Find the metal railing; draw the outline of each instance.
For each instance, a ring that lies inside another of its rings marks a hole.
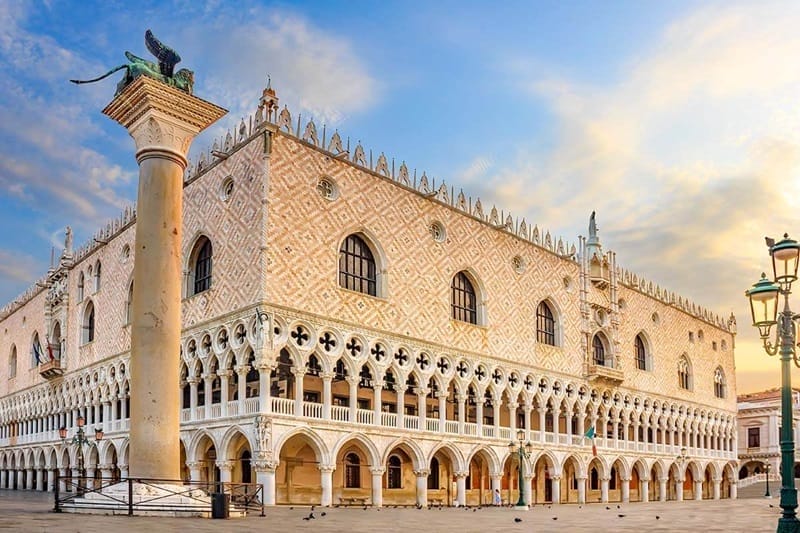
[[[231,510],[238,512],[258,512],[264,517],[263,493],[263,484],[244,483],[189,481],[172,479],[130,478],[119,480],[103,479],[81,476],[72,476],[60,477],[56,471],[54,487],[54,512],[90,510],[126,512],[130,516],[140,513],[165,512],[186,513],[206,513],[210,516],[212,512],[211,503],[211,494],[218,493],[229,495]],[[136,485],[148,487],[147,491],[133,491]],[[180,497],[180,504],[169,502],[170,498]],[[62,484],[66,490],[61,490]]]

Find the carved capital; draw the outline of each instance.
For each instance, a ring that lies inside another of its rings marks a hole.
[[[423,477],[427,478],[430,474],[430,470],[428,469],[421,469],[419,470],[414,470],[413,472],[416,477]]]
[[[375,468],[370,468],[370,472],[374,475],[383,475],[385,472],[385,468],[379,467],[373,467]]]
[[[274,472],[278,466],[278,462],[270,460],[263,460],[259,459],[252,462],[254,469],[258,472]]]
[[[140,162],[150,157],[155,157],[171,159],[185,168],[187,154],[192,141],[197,134],[225,115],[227,111],[220,107],[145,76],[140,76],[121,91],[102,112],[125,127],[134,139],[137,150],[137,160]]]
[[[334,472],[336,468],[335,465],[324,465],[320,464],[319,466],[318,464],[318,468],[321,473],[330,473]]]
[[[454,477],[456,477],[458,479],[464,479],[469,475],[469,471],[458,471],[454,472]]]
[[[222,471],[229,471],[233,469],[235,462],[233,461],[216,461],[216,466]]]
[[[202,463],[198,462],[187,462],[186,465],[190,470],[196,470],[200,469]]]

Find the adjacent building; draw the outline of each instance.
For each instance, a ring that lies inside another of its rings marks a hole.
[[[773,476],[779,474],[781,458],[780,442],[781,420],[781,390],[777,388],[755,393],[745,394],[738,396],[738,455],[740,463],[739,480],[766,472],[767,466]],[[800,440],[798,430],[798,420],[800,420],[800,390],[792,389],[794,441],[796,446],[795,453],[796,457],[800,457],[800,449],[796,448]],[[800,477],[800,463],[795,462],[794,477]]]
[[[497,488],[505,501],[516,501],[520,488],[528,502],[646,501],[736,497],[737,445],[733,317],[725,319],[619,266],[614,252],[603,249],[593,213],[585,236],[572,245],[533,224],[497,211],[388,157],[296,119],[268,88],[254,113],[186,169],[184,196],[184,268],[181,361],[183,478],[264,483],[266,504],[488,504]],[[66,476],[78,469],[77,449],[59,439],[59,428],[73,432],[80,417],[106,435],[84,450],[86,474],[97,480],[127,476],[130,372],[130,305],[136,212],[130,208],[81,247],[73,247],[70,232],[59,260],[37,283],[0,311],[0,489],[52,490],[55,470]],[[518,486],[518,456],[508,449],[518,438],[531,443],[531,456],[523,462],[523,487]]]

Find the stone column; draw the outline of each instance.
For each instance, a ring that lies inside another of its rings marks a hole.
[[[621,497],[623,503],[630,503],[630,479],[626,479],[620,478],[621,488]]]
[[[522,494],[524,503],[529,506],[532,504],[532,483],[533,475],[530,473],[525,473],[523,476]]]
[[[247,374],[250,368],[246,365],[240,365],[236,368],[237,378],[237,394],[240,407],[239,414],[244,414],[244,402],[247,397]],[[240,355],[244,358],[244,354]]]
[[[542,407],[538,407],[537,411],[539,415],[540,432],[539,439],[541,443],[545,442],[546,438],[545,436],[546,432],[546,408]]]
[[[679,501],[683,501],[683,479],[678,479],[675,481],[676,491],[676,500]]]
[[[101,476],[101,483],[107,483],[111,480],[112,476],[112,466],[114,465],[108,464],[101,464],[97,466],[100,470]]]
[[[483,416],[484,400],[483,396],[479,393],[476,397],[476,416],[477,438],[483,438]]]
[[[180,474],[180,387],[180,367],[182,232],[183,173],[187,165],[186,154],[195,135],[223,116],[226,110],[148,77],[141,76],[125,87],[102,112],[126,128],[135,141],[139,174],[131,328],[131,411],[129,459],[133,475],[145,478],[178,479]]]
[[[373,425],[382,425],[381,417],[382,407],[382,384],[376,381],[373,385],[373,412],[374,410],[373,418],[374,416]]]
[[[295,378],[294,393],[295,391],[294,406],[294,417],[300,417],[304,416],[303,401],[303,391],[304,389],[303,384],[305,373],[305,369],[299,368],[292,368],[291,371]]]
[[[253,464],[256,471],[256,482],[263,485],[262,502],[265,505],[274,506],[276,501],[275,475],[275,471],[277,467],[277,463],[266,460],[256,460]]]
[[[120,470],[120,478],[123,479],[127,479],[129,476],[129,465],[127,464],[119,464],[118,462],[118,467]]]
[[[659,501],[663,502],[667,502],[667,486],[668,478],[658,478],[659,486]]]
[[[0,471],[0,488],[5,489],[7,489],[9,485],[8,482],[8,470],[4,470]]]
[[[552,502],[554,504],[560,504],[560,496],[561,498],[560,489],[560,484],[561,476],[551,476]]]
[[[492,402],[493,411],[494,433],[494,438],[500,438],[500,412],[502,400],[502,397],[500,393],[494,395]],[[512,436],[512,438],[516,438],[516,436]]]
[[[609,489],[609,478],[605,477],[601,479],[601,502],[606,503],[609,501],[609,497],[608,493]]]
[[[405,393],[407,389],[406,385],[398,384],[396,387],[397,413],[397,428],[404,430],[405,428]]]
[[[462,506],[466,505],[466,489],[465,480],[469,472],[463,471],[455,472],[457,488],[456,493],[457,506]]]
[[[524,421],[525,441],[528,442],[531,440],[530,429],[530,418],[532,410],[533,409],[532,404],[526,402],[524,405]]]
[[[713,499],[716,500],[720,499],[721,489],[721,483],[722,479],[720,478],[714,478],[712,479],[713,485]]]
[[[320,505],[325,506],[330,506],[332,503],[332,474],[335,469],[335,466],[329,465],[319,465],[319,468],[321,476],[321,484],[322,492]]]
[[[703,498],[703,492],[702,487],[703,481],[701,480],[695,480],[694,483],[694,499],[697,500],[702,500]]]
[[[495,491],[501,489],[502,474],[493,472],[490,475],[490,484],[492,495],[492,504],[494,504],[495,498]]]
[[[416,470],[413,472],[416,477],[416,501],[417,505],[425,507],[427,504],[427,479],[430,471],[426,469]]]
[[[220,483],[230,483],[232,480],[232,470],[234,465],[234,461],[216,461],[215,465],[220,471]]]
[[[730,499],[737,499],[738,497],[738,492],[737,483],[735,480],[731,480],[730,485]]]
[[[48,469],[47,472],[47,486],[46,488],[47,492],[53,492],[55,483],[55,469]]]
[[[66,483],[65,479],[67,476],[68,469],[66,468],[60,468],[59,471],[59,490],[60,494],[64,494],[66,491]]]
[[[221,408],[220,412],[222,417],[227,417],[228,413],[229,389],[229,380],[232,373],[230,370],[222,370],[217,373],[220,379],[221,395]]]
[[[187,379],[187,383],[189,384],[190,388],[190,419],[194,421],[197,419],[197,413],[198,391],[197,386],[200,379],[193,377]]]
[[[577,484],[578,498],[578,503],[582,505],[586,504],[586,485],[587,477],[576,477]]]
[[[418,407],[419,431],[425,431],[427,426],[426,422],[427,414],[427,396],[428,392],[429,392],[427,388],[421,388],[417,390],[418,402]]]
[[[369,468],[372,476],[371,486],[372,498],[372,505],[376,507],[382,507],[382,480],[385,469],[380,467],[375,468]]]
[[[640,497],[640,501],[644,503],[649,502],[649,479],[642,478],[641,481]]]
[[[331,388],[332,380],[335,374],[332,372],[326,372],[321,374],[323,385],[323,399],[322,416],[324,420],[330,420],[331,416],[332,395]]]
[[[94,483],[94,477],[96,470],[97,469],[89,467],[87,468],[86,469],[86,487],[90,490],[95,488]]]
[[[460,435],[464,434],[465,423],[466,417],[466,405],[467,395],[459,393],[455,396],[458,402],[458,431]]]
[[[25,470],[21,469],[16,471],[17,479],[17,490],[23,490],[27,487],[25,487],[24,478],[24,471]]]
[[[347,376],[346,379],[349,385],[349,421],[354,424],[357,420],[357,400],[358,380],[357,376]]]
[[[272,413],[271,390],[271,366],[258,366],[259,378],[259,394],[260,404],[259,409],[261,413]]]
[[[443,390],[438,392],[439,410],[439,432],[445,432],[445,428],[447,419],[447,408],[446,404],[447,396],[447,391]]]

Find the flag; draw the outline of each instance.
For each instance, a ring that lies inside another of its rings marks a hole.
[[[50,344],[49,339],[47,336],[46,339],[48,355],[51,361],[55,360],[54,359],[54,357],[51,342]]]
[[[593,456],[597,457],[597,451],[594,439],[595,439],[595,429],[593,425],[585,434],[585,438],[589,438],[591,440],[592,446],[592,450]]]
[[[32,345],[32,351],[37,363],[37,365],[41,364],[42,360],[41,347],[40,348],[38,338]]]

